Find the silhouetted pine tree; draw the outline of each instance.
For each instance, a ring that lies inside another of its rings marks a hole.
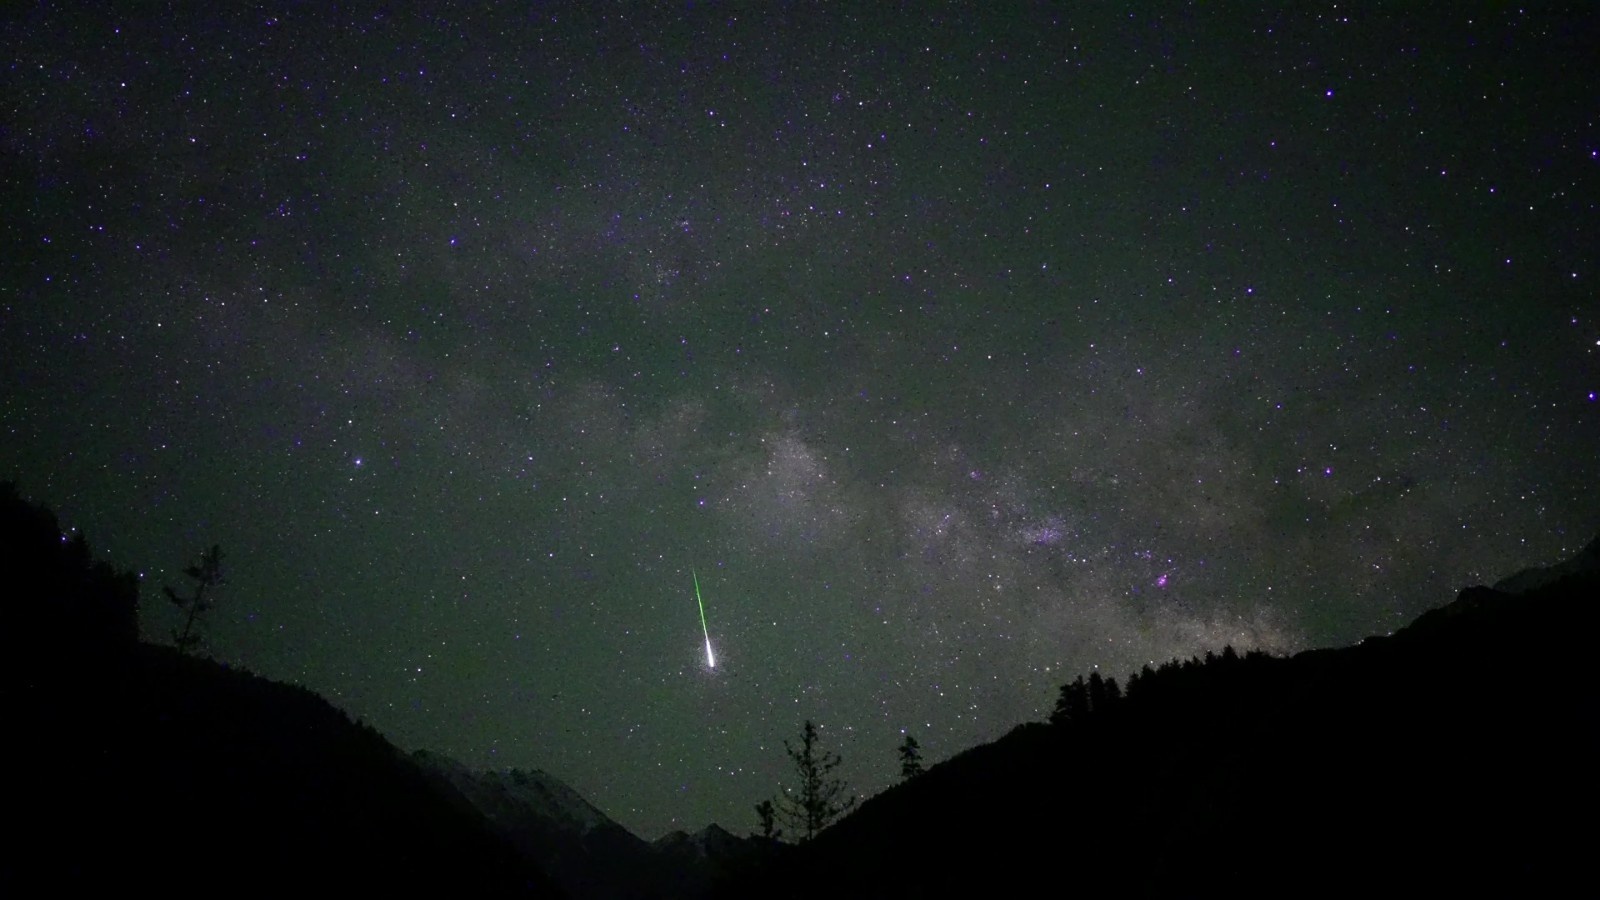
[[[775,841],[781,838],[782,830],[776,827],[776,811],[772,799],[766,799],[754,806],[758,817],[759,829],[759,836],[768,841]]]
[[[1063,685],[1049,720],[1054,724],[1062,724],[1082,721],[1088,714],[1091,709],[1089,691],[1081,674],[1075,681]]]
[[[1121,697],[1121,690],[1114,678],[1103,678],[1098,671],[1091,673],[1088,683],[1089,710],[1098,713],[1103,712],[1113,706]]]
[[[1145,693],[1150,687],[1156,673],[1147,662],[1138,672],[1131,674],[1126,688],[1125,695],[1130,700]]]
[[[826,753],[819,748],[817,728],[809,718],[804,724],[801,743],[798,749],[785,740],[785,748],[796,769],[799,784],[793,789],[785,788],[777,797],[776,811],[778,816],[802,842],[808,841],[855,805],[857,797],[842,799],[847,789],[843,780],[830,775],[841,762],[839,755]]]
[[[188,612],[182,629],[173,629],[173,637],[179,652],[188,653],[197,648],[201,639],[198,629],[202,615],[214,607],[215,601],[210,596],[210,592],[225,583],[221,571],[220,545],[214,545],[202,555],[200,563],[186,568],[184,573],[194,582],[193,593],[187,597],[180,595],[170,586],[164,587],[164,591],[171,603]]]
[[[898,751],[902,779],[908,780],[923,773],[924,769],[922,765],[920,747],[914,736],[907,734]]]

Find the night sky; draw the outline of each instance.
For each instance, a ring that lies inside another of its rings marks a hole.
[[[0,122],[0,475],[83,531],[103,558],[143,573],[146,638],[166,642],[177,616],[160,594],[208,544],[222,545],[228,578],[205,638],[213,658],[314,689],[406,748],[552,772],[645,838],[716,821],[742,834],[788,768],[782,745],[811,717],[857,791],[879,791],[898,774],[894,748],[909,731],[935,762],[1047,713],[1061,682],[1224,646],[1291,652],[1391,631],[1465,586],[1564,558],[1600,531],[1600,23],[1596,13],[1445,3],[1424,17],[1300,3],[1279,14],[1224,4],[1146,9],[847,5],[421,4],[193,4],[85,14],[80,4],[12,4],[4,14]],[[698,574],[717,664],[709,669],[690,571]]]

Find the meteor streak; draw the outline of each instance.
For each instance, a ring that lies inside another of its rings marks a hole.
[[[707,660],[709,668],[715,668],[715,662],[706,621],[703,602],[701,595],[697,576],[692,568],[691,573],[694,582],[695,592],[700,615],[705,642]]]

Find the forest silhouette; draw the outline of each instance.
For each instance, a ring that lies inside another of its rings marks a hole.
[[[796,897],[1036,893],[1040,887],[1137,895],[1393,892],[1545,893],[1585,880],[1600,738],[1590,654],[1600,583],[1593,568],[1566,568],[1519,594],[1474,587],[1392,635],[1286,658],[1232,650],[1144,668],[1121,683],[1096,671],[1060,686],[1048,723],[1021,724],[1004,738],[924,769],[913,738],[901,747],[905,779],[849,810],[831,794],[803,844],[718,837],[731,859],[716,885],[661,873],[627,882],[627,896]],[[561,865],[559,855],[518,847],[445,781],[313,693],[139,639],[137,578],[94,559],[84,535],[63,535],[55,516],[0,485],[0,558],[6,578],[0,688],[10,726],[4,760],[15,786],[4,807],[11,837],[0,856],[0,894],[157,890],[169,894],[260,894],[312,888],[483,896],[558,896],[563,893],[541,867]]]

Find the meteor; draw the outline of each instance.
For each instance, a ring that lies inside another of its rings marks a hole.
[[[694,582],[695,592],[700,615],[705,642],[707,660],[709,668],[715,668],[715,662],[706,621],[703,602],[701,595],[697,576],[692,568],[691,573]]]

